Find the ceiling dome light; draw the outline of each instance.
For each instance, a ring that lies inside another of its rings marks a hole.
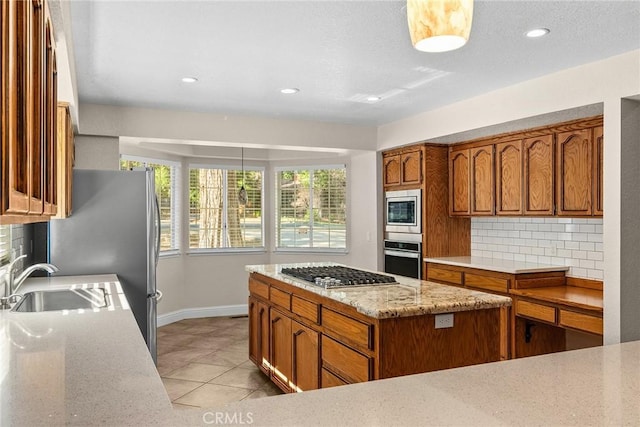
[[[365,99],[369,102],[377,102],[381,100],[382,98],[378,96],[370,96]]]
[[[536,38],[541,37],[547,35],[550,31],[549,29],[545,28],[535,28],[537,29],[533,29],[526,32],[525,35],[530,38]]]
[[[182,82],[187,83],[194,83],[198,81],[199,80],[195,77],[183,77],[181,80]]]
[[[284,88],[279,91],[283,94],[294,94],[299,92],[299,89],[297,88]]]
[[[407,0],[407,18],[412,44],[417,50],[425,52],[443,52],[457,49],[465,45],[469,38],[472,23],[473,11],[473,0]]]

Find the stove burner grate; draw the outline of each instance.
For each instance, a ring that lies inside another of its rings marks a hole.
[[[335,266],[305,267],[282,268],[281,273],[309,282],[315,285],[327,288],[374,285],[391,284],[396,283],[396,279],[392,276],[385,275],[377,273],[365,271],[343,266],[333,265]]]

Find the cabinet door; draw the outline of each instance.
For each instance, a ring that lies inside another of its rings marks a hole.
[[[30,194],[29,214],[42,215],[44,211],[44,186],[45,178],[43,174],[45,167],[44,161],[50,157],[45,149],[44,92],[44,75],[43,71],[44,59],[44,6],[42,0],[28,0],[29,8],[28,24],[29,32],[29,57],[27,70],[29,75],[27,80],[28,96],[30,103],[27,117],[29,146],[29,181]]]
[[[470,182],[469,175],[469,150],[451,151],[449,157],[449,213],[453,216],[468,216],[470,212],[469,183]]]
[[[471,172],[471,215],[493,215],[494,211],[494,158],[493,145],[487,145],[489,146],[477,147],[470,150]]]
[[[594,165],[593,204],[593,214],[597,216],[603,216],[603,188],[604,190],[603,181],[603,126],[599,126],[593,129],[594,149],[593,155],[594,161]]]
[[[522,215],[523,211],[522,205],[523,200],[522,185],[523,168],[522,159],[522,141],[513,141],[497,144],[495,149],[496,179],[495,195],[496,199],[496,215]]]
[[[400,155],[383,155],[383,166],[384,186],[400,185],[401,179]]]
[[[292,386],[295,391],[302,391],[319,389],[319,368],[320,362],[319,343],[319,333],[295,321],[292,321]]]
[[[252,296],[249,296],[249,358],[260,367],[260,369],[268,375],[269,371],[269,316],[268,307]]]
[[[271,373],[272,380],[280,386],[284,390],[290,390],[290,383],[292,376],[292,351],[291,328],[291,319],[279,311],[271,308],[270,313],[270,360],[272,372]]]
[[[554,155],[553,134],[538,137],[528,138],[523,141],[523,151],[524,173],[523,181],[524,189],[524,214],[541,216],[545,215],[549,216],[554,214],[554,194],[553,163]]]
[[[421,184],[422,180],[422,152],[419,150],[401,154],[401,184]]]
[[[249,359],[257,365],[261,363],[261,359],[258,354],[259,342],[259,328],[258,305],[258,301],[254,298],[250,296],[248,299],[249,327]]]
[[[592,172],[593,164],[592,155],[593,149],[590,129],[564,132],[557,134],[556,160],[557,198],[557,215],[562,216],[580,216],[592,214]]]
[[[71,215],[72,209],[72,203],[71,196],[72,192],[73,166],[73,159],[74,141],[72,124],[68,105],[62,103],[57,105],[57,125],[56,129],[57,133],[56,141],[57,157],[56,161],[57,167],[56,175],[57,189],[57,204],[58,218],[65,218]]]
[[[29,126],[27,119],[30,106],[28,92],[28,44],[29,40],[28,25],[29,9],[32,5],[27,1],[2,1],[4,10],[2,34],[3,52],[3,60],[2,69],[4,81],[3,111],[2,122],[6,127],[3,133],[3,155],[8,152],[8,167],[2,170],[3,177],[2,212],[12,214],[26,214],[29,210],[29,178],[30,174],[29,145]]]

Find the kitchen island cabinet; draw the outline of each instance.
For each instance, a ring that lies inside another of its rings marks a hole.
[[[508,324],[507,310],[511,303],[511,298],[397,276],[398,284],[376,285],[327,289],[281,274],[279,265],[249,266],[250,359],[268,373],[274,383],[287,393],[354,383],[506,359],[509,353],[506,345]],[[451,325],[438,328],[436,324],[444,313],[452,319]],[[264,336],[264,320],[266,311],[269,315],[268,340]],[[265,341],[269,345],[268,349],[263,348]]]

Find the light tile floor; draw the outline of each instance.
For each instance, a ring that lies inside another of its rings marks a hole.
[[[248,358],[248,318],[213,317],[209,318],[187,319],[158,328],[158,370],[168,394],[175,408],[192,407],[212,407],[240,400],[277,395],[282,393]]]

